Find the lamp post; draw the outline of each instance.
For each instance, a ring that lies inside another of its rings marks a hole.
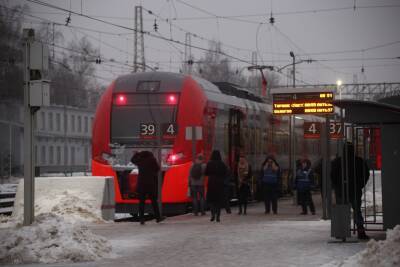
[[[296,170],[296,159],[295,138],[295,116],[291,114],[290,119],[289,129],[290,137],[290,152],[289,161],[290,167],[292,170],[292,181],[289,181],[292,185],[295,178]],[[290,51],[290,56],[293,60],[292,64],[293,68],[293,87],[294,89],[296,85],[295,82],[295,64],[296,66],[295,57],[293,51]],[[295,193],[293,201],[295,205],[297,197]]]
[[[342,93],[341,90],[342,92],[341,88],[342,82],[340,79],[336,81],[337,87],[338,92],[339,90],[339,98],[341,101],[342,97]]]
[[[290,55],[293,59],[293,64],[292,62],[293,68],[293,87],[295,87],[295,63],[296,65],[295,60],[295,56],[293,52],[294,51],[290,51]]]

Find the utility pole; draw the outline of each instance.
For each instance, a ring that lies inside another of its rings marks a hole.
[[[145,70],[145,62],[144,41],[143,21],[142,10],[142,6],[135,6],[135,14],[134,47],[134,68],[133,72],[144,72]]]
[[[292,169],[292,177],[293,181],[290,181],[292,185],[296,175],[296,154],[295,133],[295,117],[294,115],[290,115],[289,130],[290,136],[289,141],[290,151],[289,161],[290,167],[288,167]],[[293,61],[292,65],[293,67],[293,88],[297,87],[296,86],[295,81],[295,56],[293,52],[294,51],[290,51],[290,56],[292,57]],[[294,195],[294,204],[296,204],[297,197],[297,193],[295,194]]]
[[[251,86],[254,87],[254,91],[258,91],[257,93],[260,95],[262,94],[262,88],[261,91],[259,91],[255,88],[257,88],[255,81],[256,79],[255,80],[256,74],[256,72],[252,71],[251,78]],[[251,56],[252,60],[251,61],[252,66],[256,66],[257,64],[257,52],[253,51],[252,50]]]
[[[184,66],[184,73],[189,75],[192,73],[193,59],[191,53],[191,35],[190,33],[186,33],[185,38],[185,43]]]
[[[49,91],[49,81],[43,80],[44,72],[48,71],[48,58],[49,50],[42,44],[34,40],[35,35],[33,29],[23,29],[24,51],[24,225],[30,225],[34,220],[34,166],[35,162],[34,155],[33,123],[35,112],[39,110],[41,106],[48,106],[50,98]]]

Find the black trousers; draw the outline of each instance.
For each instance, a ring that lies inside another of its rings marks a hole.
[[[313,213],[315,213],[315,208],[310,190],[306,190],[304,191],[298,191],[298,195],[299,203],[302,207],[302,209],[303,213],[307,213],[307,207],[309,206],[310,211]]]
[[[248,202],[248,200],[250,193],[250,189],[249,185],[245,184],[242,184],[240,187],[238,193],[239,191],[239,213],[242,213],[242,205],[244,209],[244,213],[246,213],[247,206]]]
[[[361,190],[357,190],[354,197],[354,194],[350,196],[349,197],[349,201],[354,212],[354,221],[357,227],[357,229],[362,230],[364,229],[364,219],[361,210],[361,206],[362,200],[361,202],[362,196],[362,192]],[[341,188],[334,188],[336,199],[336,203],[341,205],[343,200],[341,192]],[[344,198],[344,203],[346,203],[348,198]]]
[[[156,195],[152,193],[141,192],[140,194],[139,192],[139,218],[142,223],[144,220],[144,212],[146,196],[151,200],[152,207],[153,209],[154,215],[156,219],[160,219],[160,214]]]
[[[221,207],[220,203],[209,203],[211,214],[211,218],[217,218],[218,222],[219,220],[221,211]]]
[[[277,209],[278,189],[278,185],[276,184],[268,184],[264,183],[263,185],[263,189],[265,208],[265,212],[268,213],[270,212],[271,204],[273,213],[277,214]]]

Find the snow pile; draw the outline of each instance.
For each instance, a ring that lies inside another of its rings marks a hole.
[[[348,267],[353,266],[369,266],[373,267],[378,266],[400,266],[400,225],[398,225],[392,230],[388,230],[386,240],[380,241],[370,240],[367,244],[367,248],[344,261],[340,263],[338,262],[332,262],[328,264],[324,265],[325,267],[338,266]]]
[[[83,226],[76,224],[72,224],[66,221],[62,217],[52,214],[46,213],[36,217],[35,223],[30,226],[8,229],[4,231],[0,232],[0,240],[2,240],[0,247],[0,264],[11,264],[42,262],[43,263],[67,262],[90,261],[97,260],[112,256],[111,251],[111,246],[105,238],[96,235]]]
[[[105,222],[102,218],[100,209],[95,206],[96,201],[95,198],[86,192],[78,190],[55,190],[41,196],[37,195],[35,199],[35,215],[50,213],[60,216],[70,222]],[[20,205],[19,211],[22,211],[17,214],[13,214],[12,220],[18,223],[22,223],[23,219],[23,205],[22,201],[14,205]]]

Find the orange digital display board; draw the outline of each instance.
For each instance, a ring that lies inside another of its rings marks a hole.
[[[279,93],[273,94],[273,115],[309,114],[328,114],[334,112],[334,108],[332,103],[333,99],[333,92],[303,92],[299,93]]]

